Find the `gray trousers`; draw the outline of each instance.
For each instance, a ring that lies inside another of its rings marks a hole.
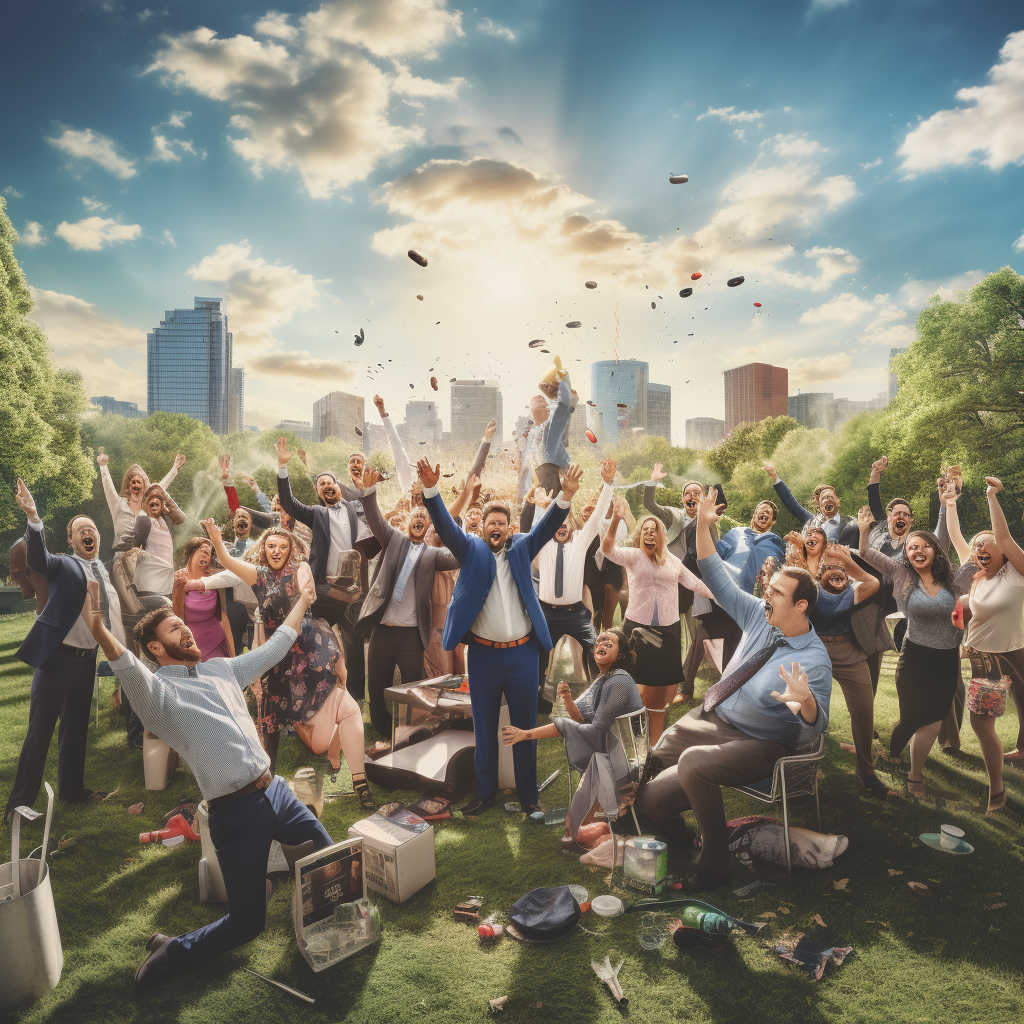
[[[667,767],[662,773],[641,788],[636,801],[637,810],[654,822],[670,821],[686,810],[693,811],[702,836],[702,849],[697,861],[699,869],[725,875],[730,873],[728,841],[721,787],[747,785],[758,782],[770,776],[778,759],[794,752],[778,742],[755,739],[721,720],[716,711],[706,712],[698,705],[662,735],[653,751]]]

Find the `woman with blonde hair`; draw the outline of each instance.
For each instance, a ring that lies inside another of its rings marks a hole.
[[[126,550],[130,547],[130,536],[143,509],[143,496],[150,484],[149,477],[140,465],[133,464],[125,471],[120,489],[116,489],[109,468],[109,456],[100,448],[97,455],[101,481],[113,524],[114,536],[113,551],[118,552]],[[185,455],[179,453],[175,458],[173,466],[159,483],[166,493],[186,459]],[[184,515],[169,498],[167,514],[172,521],[179,525],[185,521]]]
[[[634,533],[634,547],[616,547],[615,539],[619,521],[625,514],[625,502],[622,498],[616,500],[611,522],[603,540],[601,549],[605,557],[625,567],[630,597],[628,616],[622,623],[622,628],[635,652],[636,666],[635,674],[644,706],[649,710],[651,743],[656,743],[664,729],[667,708],[683,676],[678,582],[692,591],[711,599],[711,592],[667,547],[667,534],[664,524],[653,514],[641,518]],[[633,639],[634,631],[639,631],[638,638]]]
[[[290,726],[312,752],[327,755],[335,772],[340,768],[340,754],[344,752],[360,804],[367,809],[375,806],[365,775],[364,732],[360,708],[345,686],[347,675],[341,647],[333,631],[307,611],[300,632],[287,656],[271,669],[263,683],[259,726],[273,772],[282,729]],[[213,519],[202,522],[222,563],[256,593],[263,627],[268,636],[284,622],[300,590],[299,572],[309,573],[304,544],[291,532],[278,526],[265,531],[243,560],[231,556]]]
[[[226,598],[219,591],[207,591],[203,580],[221,567],[215,560],[212,542],[206,537],[193,537],[185,545],[182,555],[183,567],[174,574],[172,597],[173,611],[189,626],[204,662],[215,658],[235,656],[231,629],[226,610]]]

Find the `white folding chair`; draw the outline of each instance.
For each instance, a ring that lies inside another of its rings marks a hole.
[[[788,873],[792,873],[789,827],[788,800],[794,797],[813,795],[816,803],[818,830],[821,831],[820,803],[818,785],[818,769],[825,757],[825,737],[823,732],[819,737],[814,749],[808,753],[782,757],[776,763],[771,776],[752,785],[729,787],[761,803],[772,804],[781,798],[783,809],[786,860]]]

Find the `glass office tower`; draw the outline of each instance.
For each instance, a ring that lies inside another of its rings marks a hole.
[[[647,427],[649,368],[648,362],[633,360],[606,360],[591,364],[591,400],[593,404],[595,428],[599,442],[612,443],[619,439],[619,422],[631,437],[631,427]],[[625,410],[617,409],[620,404],[626,406]],[[628,413],[628,425],[625,417],[622,412]]]

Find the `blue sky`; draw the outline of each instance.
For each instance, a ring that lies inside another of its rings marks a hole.
[[[328,390],[379,391],[399,417],[405,400],[430,396],[429,376],[500,376],[509,423],[524,409],[546,357],[526,347],[531,338],[546,337],[586,396],[589,362],[618,355],[649,360],[652,380],[673,385],[673,437],[682,444],[685,417],[722,415],[721,370],[754,359],[791,367],[791,387],[863,399],[883,389],[889,348],[912,339],[914,319],[930,294],[952,295],[1005,264],[1024,270],[1024,16],[1018,3],[838,2],[696,4],[535,1],[457,7],[442,0],[347,0],[269,5],[227,0],[157,4],[39,0],[5,8],[4,87],[18,101],[7,106],[0,186],[23,244],[17,247],[58,362],[81,368],[89,391],[145,403],[145,335],[170,307],[191,305],[193,295],[224,295],[235,340],[235,362],[247,368],[246,421],[267,428],[282,418],[310,419],[312,402]],[[406,259],[410,247],[429,257],[426,270]],[[689,184],[669,185],[669,172],[689,174]],[[742,273],[745,285],[727,290],[725,280]],[[677,296],[701,272],[691,299]]]

